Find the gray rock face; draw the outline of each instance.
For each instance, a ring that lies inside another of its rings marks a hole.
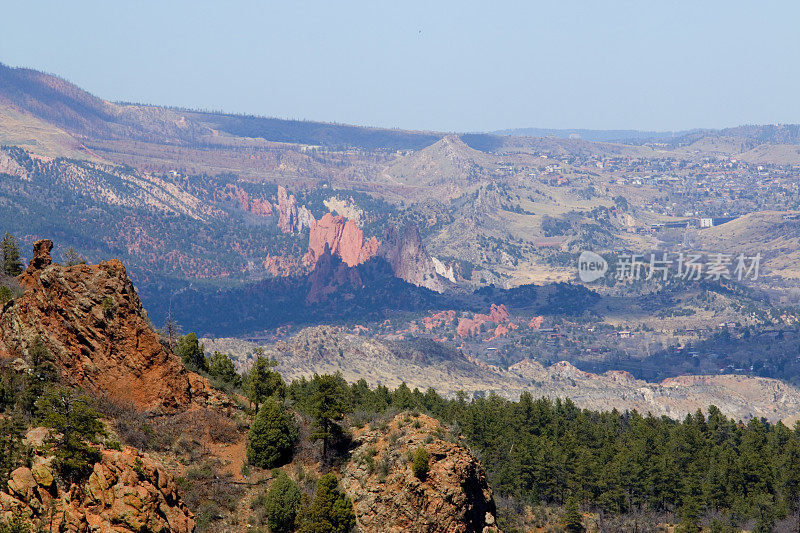
[[[385,234],[378,251],[378,255],[386,259],[396,276],[414,285],[425,287],[438,292],[442,292],[448,283],[446,279],[437,273],[435,265],[431,257],[427,252],[420,236],[418,229],[414,226],[408,226],[401,231],[391,228]]]

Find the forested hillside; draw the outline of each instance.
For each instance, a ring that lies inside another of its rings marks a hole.
[[[425,393],[402,386],[392,392],[382,386],[371,390],[363,380],[347,388],[342,382],[343,397],[353,420],[366,416],[408,410],[430,413],[462,434],[485,466],[489,481],[499,500],[507,531],[524,530],[524,507],[534,505],[576,506],[603,519],[609,528],[616,518],[620,530],[627,519],[647,523],[678,521],[683,531],[696,531],[700,523],[720,531],[733,531],[733,527],[749,524],[757,531],[771,531],[777,522],[800,512],[800,425],[793,428],[754,419],[746,423],[725,418],[715,406],[680,421],[643,415],[635,412],[602,412],[578,409],[570,400],[536,399],[525,393],[516,403],[493,396],[466,401],[463,397],[446,401],[431,389]],[[300,407],[317,386],[317,379],[290,383],[287,396]]]

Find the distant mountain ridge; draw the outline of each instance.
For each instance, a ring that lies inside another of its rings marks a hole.
[[[639,142],[651,140],[658,140],[678,138],[699,130],[671,131],[647,131],[628,129],[611,130],[578,128],[574,129],[526,128],[515,128],[490,132],[495,135],[506,136],[545,137],[553,137],[567,139],[581,139],[596,142]]]
[[[206,145],[215,143],[215,132],[222,132],[237,137],[260,139],[272,142],[299,144],[337,149],[353,148],[367,150],[420,150],[446,137],[447,133],[361,126],[306,120],[296,120],[195,110],[139,104],[106,101],[57,76],[27,68],[13,67],[0,63],[0,103],[55,125],[77,136],[104,139],[124,139],[173,144]],[[744,125],[721,129],[696,129],[676,131],[659,131],[624,129],[548,128],[511,128],[491,132],[463,133],[459,135],[464,142],[476,150],[493,151],[503,146],[507,137],[552,137],[560,139],[580,139],[585,141],[636,144],[651,142],[666,142],[670,144],[688,144],[707,136],[747,139],[755,143],[790,144],[800,143],[800,124],[773,124],[769,125]]]
[[[195,144],[206,144],[212,141],[214,129],[237,137],[261,138],[269,141],[313,145],[335,148],[357,148],[369,150],[418,150],[443,138],[442,134],[308,121],[219,113],[137,104],[108,102],[59,77],[31,69],[10,67],[0,63],[0,104],[6,104],[65,129],[71,133],[83,136],[110,139],[128,138],[141,141]]]
[[[654,142],[665,142],[672,145],[680,145],[689,144],[705,137],[745,139],[755,144],[800,144],[800,124],[775,124],[761,125],[753,124],[717,129],[697,129],[674,131],[655,131],[624,129],[619,130],[573,129],[524,128],[507,129],[491,132],[491,135],[510,137],[518,136],[525,137],[553,137],[561,139],[581,139],[586,141],[631,144]]]

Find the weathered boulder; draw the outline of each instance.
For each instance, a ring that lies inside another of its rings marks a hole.
[[[0,516],[7,519],[16,512],[29,519],[36,530],[52,531],[133,533],[142,531],[188,533],[194,530],[193,516],[179,496],[174,480],[159,462],[148,455],[129,447],[122,451],[102,449],[100,461],[94,464],[92,472],[87,481],[80,486],[74,485],[64,490],[57,489],[50,458],[35,455],[32,468],[20,467],[12,472],[7,492],[0,492]]]
[[[33,250],[33,256],[28,267],[28,270],[33,271],[48,267],[52,262],[51,257],[51,253],[53,246],[51,239],[43,239],[34,243]]]
[[[361,444],[353,453],[353,458],[344,468],[342,486],[353,502],[358,527],[364,532],[404,532],[449,533],[472,532],[489,533],[498,531],[495,522],[495,504],[482,467],[477,459],[463,446],[443,438],[447,430],[437,421],[425,415],[415,416],[400,414],[393,419],[386,430],[366,430],[355,438]],[[418,479],[413,473],[409,457],[418,447],[424,447],[430,455],[429,471],[425,479]]]

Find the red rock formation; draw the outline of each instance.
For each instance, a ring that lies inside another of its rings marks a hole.
[[[510,314],[504,304],[499,305],[491,304],[489,315],[481,314],[475,314],[472,319],[466,318],[460,318],[456,332],[460,337],[466,337],[476,335],[480,333],[481,326],[486,323],[501,324],[509,320]]]
[[[533,318],[532,318],[528,324],[530,328],[534,330],[538,330],[541,326],[544,320],[543,316],[538,316]]]
[[[225,189],[228,197],[237,202],[242,210],[249,212],[257,216],[264,217],[272,216],[273,211],[273,206],[269,201],[261,198],[251,198],[246,191],[234,184],[228,184]]]
[[[0,493],[0,513],[5,519],[16,513],[31,521],[36,531],[51,531],[132,533],[142,531],[168,531],[178,533],[189,533],[194,530],[194,521],[191,513],[179,496],[174,479],[156,459],[127,446],[124,451],[101,450],[101,460],[94,465],[92,473],[82,487],[74,487],[70,490],[63,490],[57,486],[51,457],[34,456],[31,466],[18,468],[11,473],[7,491]]]
[[[510,314],[504,304],[498,306],[493,304],[490,307],[490,312],[488,316],[489,321],[500,323],[510,318]]]
[[[282,186],[278,186],[278,200],[279,218],[278,225],[283,233],[290,233],[292,232],[297,220],[297,203],[294,197],[287,195],[287,190]]]
[[[66,382],[79,386],[97,395],[132,404],[141,409],[174,410],[188,407],[194,395],[208,395],[208,387],[204,379],[188,372],[178,358],[166,350],[151,327],[133,285],[127,276],[124,266],[117,260],[106,261],[96,265],[61,266],[50,262],[51,241],[45,240],[34,244],[34,257],[19,280],[26,293],[11,301],[0,312],[0,357],[25,357],[35,338],[40,337],[52,352]]]
[[[306,299],[306,303],[314,303],[322,300],[334,293],[362,287],[363,282],[357,269],[349,267],[338,258],[333,256],[327,243],[325,242],[321,256],[317,259],[313,270],[309,276],[310,289]]]
[[[423,317],[423,324],[426,330],[430,330],[443,325],[449,325],[454,321],[456,312],[453,309],[436,313],[428,317]]]
[[[393,229],[387,230],[383,241],[379,242],[375,237],[365,241],[362,231],[353,220],[346,219],[342,216],[326,213],[321,219],[312,223],[309,241],[309,247],[304,259],[307,264],[314,265],[322,255],[326,246],[348,266],[353,267],[364,263],[374,256],[383,257],[389,263],[395,276],[415,285],[425,287],[439,292],[443,291],[447,281],[437,273],[432,259],[427,253],[416,227],[410,225],[401,233]]]
[[[34,243],[33,248],[33,256],[25,273],[33,273],[34,271],[42,269],[48,266],[52,263],[51,256],[53,245],[52,241],[48,239],[43,239]]]
[[[506,325],[502,324],[498,324],[495,329],[493,335],[484,341],[490,341],[500,337],[508,334],[512,330],[518,329],[518,326],[512,322],[510,322]]]
[[[351,267],[361,264],[377,254],[379,243],[374,237],[365,242],[362,230],[351,220],[346,220],[341,216],[335,216],[327,212],[321,219],[312,225],[309,240],[309,249],[303,260],[309,264],[314,265],[324,253],[326,245],[331,253],[340,257],[344,263]]]

